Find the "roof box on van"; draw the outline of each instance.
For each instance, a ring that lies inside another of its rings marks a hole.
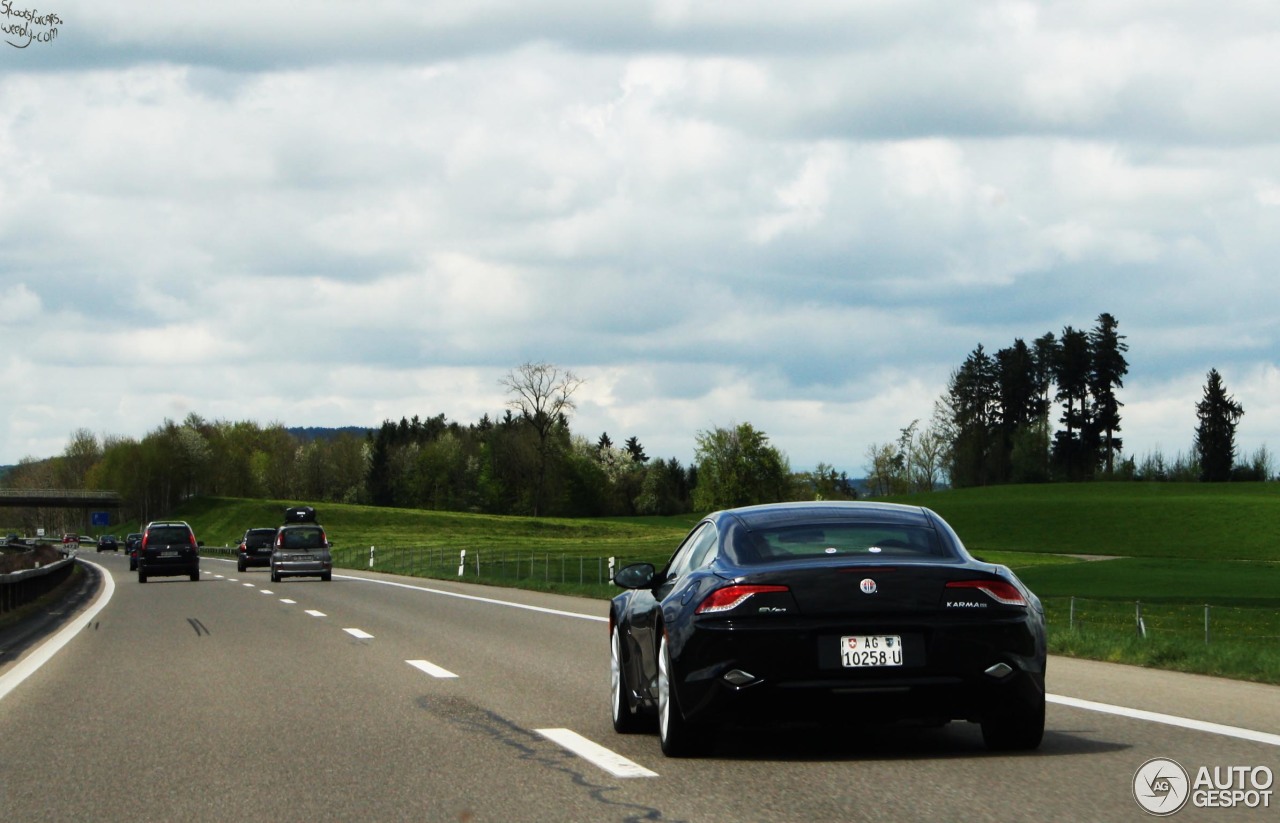
[[[315,509],[310,506],[296,506],[285,509],[285,523],[313,523],[317,521],[317,515]]]

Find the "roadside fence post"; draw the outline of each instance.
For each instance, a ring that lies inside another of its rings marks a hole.
[[[615,578],[615,565],[616,559],[613,555],[608,558],[608,579],[611,583]]]
[[[1069,608],[1069,630],[1074,631],[1075,618],[1075,596],[1071,596]]]
[[[465,568],[465,564],[466,550],[462,549],[460,553],[460,558],[457,576],[462,577],[464,576]]]
[[[476,571],[476,575],[478,579],[481,575],[480,564],[480,554],[478,550],[475,555]]]
[[[1142,615],[1141,601],[1136,601],[1136,623],[1139,636],[1146,640],[1147,635]]]
[[[1206,603],[1204,613],[1204,618],[1205,640],[1206,645],[1210,644],[1210,605]]]
[[[369,568],[373,568],[375,564],[375,547],[371,545],[369,551],[369,559],[368,564]]]

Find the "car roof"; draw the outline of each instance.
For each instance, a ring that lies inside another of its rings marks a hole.
[[[922,507],[889,503],[858,501],[815,501],[766,504],[725,510],[711,514],[707,518],[716,521],[734,519],[749,528],[776,527],[792,524],[847,522],[915,524],[923,526],[931,524],[930,511]]]

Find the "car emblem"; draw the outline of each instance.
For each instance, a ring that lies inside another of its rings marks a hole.
[[[861,580],[860,587],[862,592],[869,595],[877,592],[877,585],[875,581],[869,578]]]

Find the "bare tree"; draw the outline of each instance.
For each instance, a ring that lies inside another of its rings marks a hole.
[[[526,362],[506,375],[500,382],[512,396],[507,405],[518,413],[536,432],[538,440],[538,469],[534,494],[534,515],[538,516],[543,509],[547,467],[554,441],[552,436],[560,425],[567,426],[568,416],[576,407],[572,397],[584,382],[571,371],[546,362]]]

